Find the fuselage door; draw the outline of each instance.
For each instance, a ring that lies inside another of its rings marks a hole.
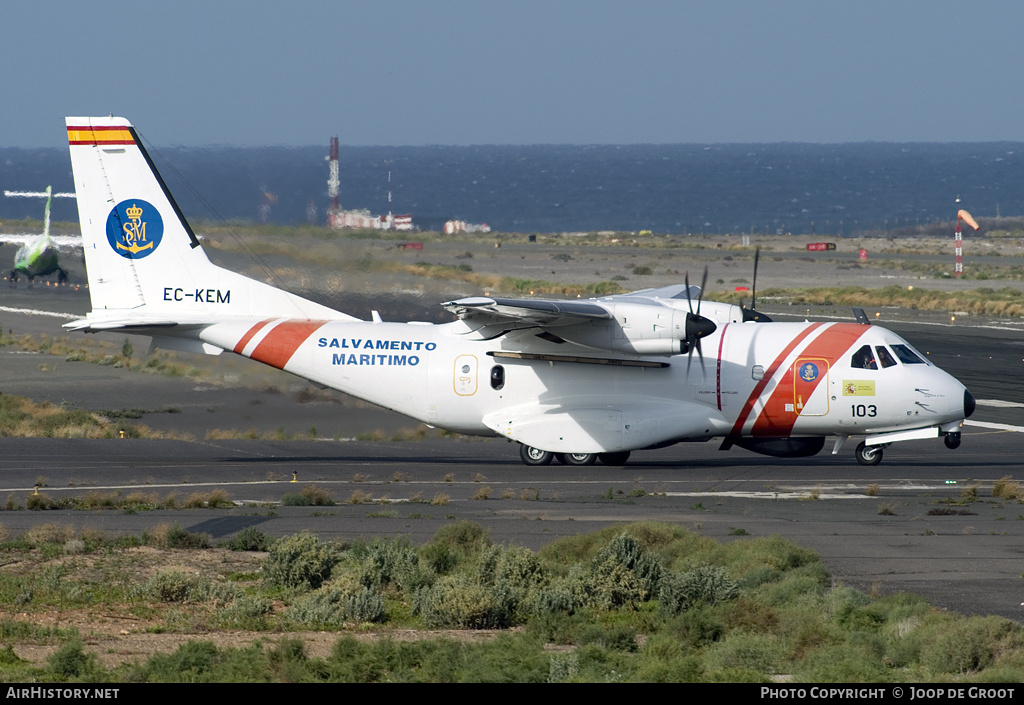
[[[793,399],[794,409],[797,414],[803,416],[825,416],[829,410],[829,400],[828,396],[829,388],[828,380],[829,362],[822,358],[798,358],[794,364],[793,373]],[[815,391],[821,384],[825,392],[814,396]]]

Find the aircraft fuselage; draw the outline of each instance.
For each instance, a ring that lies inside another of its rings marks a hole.
[[[684,355],[629,357],[537,338],[535,330],[522,330],[485,341],[468,339],[461,321],[442,325],[277,319],[257,323],[219,323],[202,331],[200,339],[444,429],[475,435],[498,435],[553,452],[596,453],[638,449],[677,441],[746,436],[770,438],[883,433],[958,422],[965,417],[965,387],[917,354],[917,362],[903,362],[891,346],[909,347],[901,337],[883,328],[849,323],[725,324],[704,341],[704,361]],[[852,367],[854,352],[866,345],[895,361],[888,367]],[[528,337],[530,357],[516,356]]]

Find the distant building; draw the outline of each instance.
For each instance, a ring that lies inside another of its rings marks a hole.
[[[492,231],[488,224],[469,224],[464,221],[458,220],[448,220],[444,226],[444,234],[452,234],[461,232],[472,233],[480,232],[485,233]]]
[[[387,215],[372,216],[368,209],[350,210],[341,210],[339,202],[340,185],[339,172],[339,142],[337,137],[331,137],[330,152],[327,158],[329,163],[328,194],[332,200],[327,212],[328,225],[335,229],[364,229],[410,231],[414,230],[411,214],[394,215],[390,212],[391,200],[391,173],[388,169],[388,201],[389,211]]]

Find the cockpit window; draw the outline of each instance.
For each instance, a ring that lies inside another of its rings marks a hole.
[[[896,361],[889,352],[888,349],[882,346],[876,346],[877,354],[883,368],[886,368],[897,365]]]
[[[851,361],[851,367],[858,369],[877,369],[878,367],[869,345],[865,345],[853,354]]]
[[[901,344],[895,344],[891,347],[901,362],[905,364],[927,364],[924,360],[913,351],[909,346]]]

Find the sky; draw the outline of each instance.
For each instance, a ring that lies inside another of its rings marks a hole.
[[[180,0],[169,2],[106,0],[4,0],[0,38],[0,147],[57,147],[65,145],[64,116],[116,114],[130,119],[148,143],[163,146],[324,144],[334,134],[346,145],[600,144],[816,142],[959,142],[1024,141],[1024,40],[1024,4],[1018,0],[857,0],[851,3],[826,0]]]

